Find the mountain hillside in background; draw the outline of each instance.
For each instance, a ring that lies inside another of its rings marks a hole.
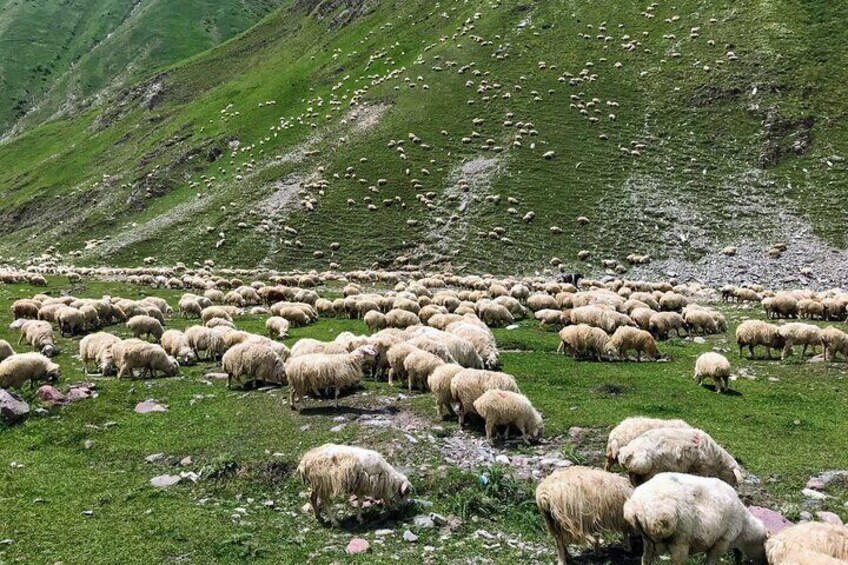
[[[6,130],[22,119],[22,125],[37,124],[52,116],[68,114],[119,87],[135,82],[159,67],[169,65],[215,46],[250,27],[282,2],[275,0],[0,0],[0,131]]]
[[[590,273],[630,269],[633,277],[661,270],[709,280],[763,278],[837,284],[848,275],[845,253],[847,125],[845,96],[848,4],[818,0],[622,2],[609,0],[536,2],[385,0],[289,0],[250,30],[212,50],[173,65],[70,115],[28,128],[0,148],[0,255],[24,260],[53,246],[71,263],[133,265],[152,255],[162,264],[213,259],[221,265],[305,269],[419,266],[458,270],[528,272],[559,264]],[[105,76],[78,64],[75,81]],[[629,254],[650,255],[652,263],[631,268]],[[592,253],[587,265],[576,259],[581,249]],[[177,59],[179,46],[162,40],[171,55]],[[734,257],[720,253],[727,245],[737,247]],[[211,45],[216,34],[197,32]],[[214,28],[230,21],[222,12]],[[269,6],[253,5],[251,17]]]

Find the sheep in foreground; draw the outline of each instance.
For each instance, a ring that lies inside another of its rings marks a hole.
[[[290,322],[284,318],[277,316],[272,316],[267,319],[265,325],[267,331],[270,337],[280,339],[284,339],[287,337],[290,326]]]
[[[382,500],[384,507],[391,508],[406,500],[412,489],[411,484],[405,476],[396,470],[377,452],[357,447],[333,444],[325,444],[307,452],[302,458],[297,469],[299,476],[311,487],[310,502],[317,520],[321,520],[322,506],[331,502],[333,498],[355,495],[358,503],[357,520],[361,523],[364,498]],[[330,518],[333,525],[338,527],[338,521],[332,513]]]
[[[743,478],[741,469],[735,459],[706,433],[699,429],[671,428],[658,428],[646,432],[619,449],[618,460],[620,465],[627,470],[633,484],[638,485],[663,472],[679,472],[702,476],[718,478],[735,487]]]
[[[476,413],[473,403],[487,391],[495,389],[511,391],[516,393],[520,392],[514,378],[510,375],[505,373],[486,370],[464,369],[456,374],[450,382],[452,400],[458,404],[457,412],[460,428],[464,423],[465,415]]]
[[[473,346],[483,363],[483,367],[490,370],[494,370],[500,367],[499,353],[494,336],[488,328],[479,321],[475,323],[465,318],[464,321],[450,325],[444,330],[465,340]]]
[[[765,544],[765,549],[769,565],[836,565],[848,561],[848,528],[830,523],[808,522],[787,528],[772,536]]]
[[[620,449],[649,430],[661,428],[692,428],[687,422],[677,419],[670,420],[642,417],[631,417],[625,419],[610,431],[606,446],[606,459],[604,470],[609,471],[618,461],[618,454]]]
[[[699,386],[706,379],[712,379],[715,384],[715,389],[717,393],[729,390],[729,382],[731,370],[731,365],[727,358],[718,353],[712,352],[708,352],[699,356],[695,364],[694,375],[694,379]]]
[[[15,352],[12,347],[8,342],[4,340],[0,340],[0,361],[1,361],[15,354]]]
[[[445,360],[432,353],[421,349],[417,349],[406,356],[403,362],[408,381],[408,389],[410,392],[415,388],[422,390],[426,390],[429,377],[438,367],[445,364]]]
[[[153,337],[154,341],[158,342],[164,333],[164,329],[159,321],[151,316],[142,315],[138,315],[131,318],[126,324],[127,328],[132,332],[134,338],[140,339],[142,336],[146,339]]]
[[[406,357],[418,349],[413,345],[407,342],[401,342],[393,345],[386,351],[386,359],[389,367],[388,376],[388,383],[393,385],[394,379],[404,379],[408,377],[404,364]]]
[[[220,333],[210,328],[203,326],[191,326],[185,330],[186,339],[189,345],[194,351],[197,359],[204,360],[216,360],[221,358],[225,351],[224,341]]]
[[[14,388],[20,390],[26,382],[30,381],[30,386],[34,391],[36,383],[41,381],[54,382],[60,377],[60,366],[52,362],[45,356],[39,353],[24,353],[10,356],[0,362],[0,388]]]
[[[836,354],[840,353],[848,359],[848,334],[834,327],[831,326],[821,330],[820,339],[823,349],[824,361],[835,361]]]
[[[184,333],[178,330],[167,330],[161,335],[160,343],[163,349],[170,355],[177,359],[178,362],[183,365],[189,365],[197,362],[197,357],[194,351],[191,347]]]
[[[637,362],[641,361],[641,357],[644,352],[650,359],[656,360],[658,357],[658,353],[655,340],[649,332],[629,326],[620,326],[606,343],[604,347],[607,354],[613,355],[617,354],[620,359],[627,360],[627,352],[635,350]]]
[[[567,546],[571,544],[589,546],[596,545],[601,538],[611,533],[624,534],[627,543],[632,529],[624,519],[623,508],[633,489],[625,477],[580,465],[556,471],[541,481],[536,489],[535,497],[537,506],[544,519],[548,531],[555,540],[559,565],[566,565],[568,558]]]
[[[576,359],[585,359],[590,358],[601,361],[605,346],[608,340],[608,335],[602,329],[583,324],[572,326],[567,326],[559,331],[560,343],[556,353],[563,353],[567,352]]]
[[[38,350],[44,355],[48,357],[52,357],[58,353],[54,343],[54,338],[52,326],[47,322],[30,320],[28,321],[23,321],[20,327],[21,334],[19,338],[18,344],[25,342],[33,348]]]
[[[360,383],[363,376],[363,367],[366,362],[371,361],[376,357],[376,351],[369,345],[365,345],[350,353],[337,355],[317,354],[312,354],[289,358],[285,365],[285,371],[288,377],[290,385],[290,407],[299,411],[306,393],[311,392],[315,395],[326,389],[333,389],[334,395],[334,405],[338,409],[338,398],[340,391],[353,387]]]
[[[229,349],[223,356],[221,364],[228,377],[228,387],[232,388],[234,382],[243,387],[250,383],[259,381],[263,383],[285,385],[286,383],[285,362],[266,344],[261,342],[248,340]]]
[[[94,362],[96,366],[104,376],[114,373],[117,369],[112,352],[113,345],[120,342],[120,338],[111,334],[103,332],[99,332],[94,334],[90,334],[81,339],[79,346],[80,352],[80,358],[83,364],[85,372],[87,372],[89,363]]]
[[[502,390],[488,390],[473,403],[474,409],[485,421],[486,436],[488,440],[494,442],[497,426],[505,426],[504,435],[504,441],[508,440],[510,426],[514,427],[519,431],[524,442],[529,445],[531,439],[538,440],[543,432],[544,428],[542,417],[526,396],[514,392]]]
[[[672,565],[684,565],[691,553],[707,553],[707,565],[716,565],[721,557],[731,549],[741,551],[750,559],[762,563],[764,558],[764,545],[767,535],[764,525],[748,511],[732,487],[718,479],[694,476],[680,473],[662,473],[637,488],[624,506],[624,518],[642,536],[644,544],[642,565],[651,565],[659,553],[670,553]]]
[[[748,347],[750,359],[754,357],[754,347],[760,345],[765,347],[767,359],[771,359],[771,349],[781,349],[784,345],[784,339],[780,334],[778,326],[758,320],[744,320],[737,328],[735,334],[740,358],[744,347]]]
[[[459,372],[463,370],[463,366],[453,363],[446,363],[437,367],[430,375],[427,380],[428,386],[435,398],[437,414],[439,417],[443,417],[443,411],[451,415],[455,414],[452,403],[451,388],[451,381]]]
[[[292,358],[304,355],[315,354],[321,353],[331,355],[335,355],[348,353],[349,349],[344,344],[336,342],[324,342],[310,338],[301,338],[292,346],[291,353]]]
[[[141,378],[147,377],[154,378],[157,372],[162,372],[165,377],[175,376],[178,372],[179,366],[176,360],[167,354],[161,346],[137,339],[129,339],[113,345],[112,350],[118,365],[118,378],[125,376],[135,379],[135,369],[141,369]]]
[[[811,347],[814,354],[816,348],[821,342],[821,331],[817,326],[810,324],[796,322],[784,325],[779,327],[778,331],[784,342],[784,346],[781,355],[781,360],[792,354],[792,347],[796,345],[802,345],[802,356],[806,354],[807,348]]]

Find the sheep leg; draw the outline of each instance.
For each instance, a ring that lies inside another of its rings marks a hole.
[[[685,565],[689,555],[689,549],[688,545],[681,543],[670,546],[670,553],[672,565]],[[709,565],[713,565],[713,562]]]
[[[413,378],[412,374],[408,374],[408,391],[411,393],[413,389]]]
[[[486,439],[494,444],[493,436],[495,429],[495,424],[489,421],[486,421],[485,429],[486,431]]]
[[[464,421],[465,411],[462,403],[460,402],[458,405],[457,412],[459,427],[462,428],[464,424]]]
[[[322,520],[321,513],[321,502],[317,492],[313,490],[310,495],[310,502],[314,513],[316,518],[319,522]]]
[[[292,410],[296,410],[297,406],[295,402],[295,391],[294,387],[290,387],[290,391],[289,398],[290,407]]]
[[[339,392],[339,391],[338,387],[334,387],[334,405],[336,410],[338,410],[339,406],[338,400]]]
[[[363,522],[363,518],[362,514],[363,508],[363,502],[360,498],[358,501],[357,499],[357,522],[360,524],[364,523]]]
[[[510,426],[508,423],[505,427],[504,434],[504,439],[505,443],[509,438]]]
[[[707,558],[706,565],[717,565],[720,557],[724,554],[729,550],[729,543],[720,542],[711,548],[707,553]]]
[[[805,356],[807,350],[808,344],[805,343],[803,346],[802,351],[802,356]],[[815,355],[815,350],[813,347],[813,352]]]
[[[615,458],[607,457],[603,467],[605,471],[609,471],[616,462]]]
[[[388,374],[388,384],[391,385],[393,384],[394,371],[395,370],[390,368]]]
[[[561,535],[556,535],[555,539],[557,551],[557,559],[558,565],[567,565],[569,554],[568,555],[567,545],[563,539],[561,539]]]
[[[765,347],[766,351],[766,355],[768,360],[772,360],[771,353],[771,348],[767,346]],[[751,358],[753,358],[753,345],[750,345],[749,348],[751,352]]]
[[[656,548],[652,540],[643,535],[643,553],[641,561],[641,565],[652,565],[655,559],[656,553]]]
[[[788,342],[785,347],[783,349],[781,353],[781,360],[783,360],[789,355],[791,355],[792,351],[792,347]]]
[[[20,345],[23,343],[25,335],[23,331],[23,329],[20,336],[19,335],[18,345]]]

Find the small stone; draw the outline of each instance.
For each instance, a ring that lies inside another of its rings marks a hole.
[[[0,422],[10,425],[25,420],[28,416],[30,412],[29,405],[17,394],[1,389],[0,390]]]
[[[13,540],[9,538],[5,538],[7,539],[0,540],[0,545],[11,545],[13,542]]]
[[[403,535],[403,539],[408,542],[410,543],[414,543],[418,541],[419,537],[408,529],[404,531]]]
[[[359,538],[353,538],[346,547],[345,551],[347,555],[355,555],[365,553],[370,550],[370,544],[365,539]]]
[[[204,378],[209,379],[213,379],[224,380],[229,378],[228,374],[224,372],[211,372],[206,374],[205,373]]]
[[[492,541],[496,539],[496,536],[487,531],[482,529],[478,529],[475,533],[476,537],[484,539],[488,541]]]
[[[442,515],[437,513],[431,513],[429,516],[434,523],[438,526],[442,526],[447,525],[448,519]]]
[[[57,389],[50,385],[43,385],[37,389],[36,394],[37,397],[41,402],[50,407],[65,404],[67,401],[66,397]]]
[[[67,395],[67,402],[74,402],[76,401],[90,398],[93,394],[89,388],[85,387],[76,387],[69,389]]]
[[[331,433],[332,432],[336,432],[334,433],[341,432],[346,426],[346,424],[341,424],[330,428]]]
[[[694,338],[693,337],[693,342],[696,344],[702,345],[706,343],[706,340],[702,337],[698,336]]]
[[[193,461],[191,457],[192,456],[187,456],[180,461],[180,465],[185,466],[191,465]]]
[[[806,497],[812,499],[819,500],[823,500],[830,497],[825,494],[808,488],[802,489],[802,494]]]
[[[414,525],[419,528],[424,529],[430,529],[435,526],[434,521],[430,516],[425,515],[421,515],[415,517],[413,521]]]
[[[374,532],[375,536],[379,537],[383,537],[394,534],[394,531],[390,529],[379,529]]]
[[[300,509],[302,513],[307,514],[308,514],[312,512],[312,508],[311,504],[307,502]]]
[[[514,330],[519,328],[521,326],[514,324],[510,325],[509,325],[504,329],[509,330]]]
[[[816,477],[812,477],[814,478],[809,479],[805,488],[819,491],[825,489],[826,485],[824,481]]]
[[[495,456],[495,461],[500,464],[506,465],[510,463],[510,460],[508,456],[502,454]]]
[[[90,510],[86,510],[81,513],[84,516],[89,517],[94,515],[94,512]]]
[[[155,453],[145,457],[145,461],[148,463],[153,463],[157,462],[161,460],[165,457],[165,453]]]
[[[179,483],[182,478],[178,475],[161,475],[150,479],[150,484],[157,488],[167,488],[175,485]]]
[[[266,508],[271,508],[275,507],[275,502],[272,500],[269,499],[262,502],[263,506],[268,507]]]
[[[844,526],[843,522],[839,516],[832,512],[826,511],[820,511],[815,513],[820,521],[840,526]]]
[[[149,401],[145,401],[137,404],[134,410],[137,413],[146,414],[144,413],[163,412],[167,412],[168,410],[166,406],[155,402]]]
[[[94,444],[94,441],[89,439],[90,440],[85,440],[84,445],[84,447],[85,449],[89,449],[93,448]]]
[[[767,508],[755,506],[749,506],[748,509],[751,514],[762,522],[769,534],[773,535],[794,524],[778,512]]]

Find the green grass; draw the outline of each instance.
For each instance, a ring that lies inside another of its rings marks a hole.
[[[343,548],[355,534],[370,540],[374,553],[350,561],[388,563],[396,559],[420,561],[425,544],[435,546],[434,563],[452,563],[475,554],[503,564],[537,555],[542,562],[553,560],[553,548],[533,505],[533,484],[512,477],[501,467],[467,473],[446,465],[433,442],[458,432],[454,421],[435,419],[431,397],[367,380],[362,390],[341,400],[342,410],[323,409],[312,399],[301,415],[287,407],[287,390],[228,391],[224,381],[203,379],[213,364],[184,368],[178,378],[133,381],[84,377],[75,355],[78,339],[60,339],[61,385],[95,380],[100,397],[58,408],[0,433],[0,496],[8,519],[0,521],[0,538],[14,541],[0,547],[0,562],[54,563],[231,562],[242,560],[256,563],[349,562]],[[557,335],[524,321],[516,330],[495,329],[505,368],[546,417],[546,435],[567,457],[584,464],[601,464],[604,438],[610,426],[631,415],[680,417],[706,430],[762,482],[742,488],[746,500],[778,508],[792,518],[810,508],[799,494],[809,477],[824,470],[847,468],[848,439],[842,425],[848,415],[845,362],[831,364],[738,359],[732,337],[733,328],[745,316],[761,316],[761,312],[724,308],[732,326],[727,334],[709,337],[703,346],[680,338],[659,344],[667,363],[577,362],[555,353]],[[349,518],[339,530],[320,525],[302,512],[304,487],[292,472],[303,452],[325,441],[350,442],[379,449],[395,464],[406,467],[415,487],[416,506],[396,517],[369,510],[364,527]],[[736,370],[745,369],[754,380],[740,378],[732,384],[735,394],[719,395],[691,381],[695,357],[713,347],[725,351]],[[89,282],[75,288],[51,278],[49,292],[71,291],[78,296],[163,296],[174,306],[181,291],[154,290],[106,282]],[[387,407],[398,410],[416,429],[370,427],[349,418],[339,432],[334,418]],[[328,340],[342,331],[365,332],[360,320],[322,319],[314,325],[293,330],[287,344],[305,336]],[[444,541],[437,530],[417,531],[410,521],[415,514],[433,512],[459,517],[463,524]],[[187,470],[201,474],[198,483],[185,482],[166,490],[155,490],[147,483],[153,476]],[[12,300],[43,290],[14,284],[0,287],[0,311],[6,311]],[[473,535],[479,528],[528,543],[524,552],[503,543],[498,547]],[[846,517],[847,490],[837,486],[821,507]],[[151,398],[170,406],[167,414],[134,414],[135,403]],[[241,329],[263,333],[262,317],[246,316],[236,320]],[[409,527],[422,537],[416,545],[403,542],[399,537]],[[396,533],[382,545],[373,533],[378,528],[392,528]],[[507,455],[535,453],[532,447],[507,446]],[[16,343],[5,314],[0,337]],[[578,444],[568,439],[574,427],[584,428]],[[619,562],[613,557],[599,555],[586,563]],[[173,318],[168,327],[182,328],[193,322]],[[165,453],[163,461],[146,463],[146,455]],[[471,428],[465,437],[479,436],[481,429]],[[419,442],[412,445],[404,433],[413,433]],[[478,480],[483,471],[490,478],[486,486]],[[126,336],[123,326],[106,330]],[[189,455],[190,465],[178,464]]]
[[[21,260],[57,242],[60,253],[83,251],[86,240],[112,238],[74,262],[133,265],[149,254],[168,262],[213,258],[223,265],[326,269],[333,262],[346,269],[392,264],[397,258],[457,270],[519,273],[545,268],[552,256],[573,264],[578,249],[620,259],[631,252],[696,260],[734,242],[785,239],[779,210],[796,215],[828,243],[843,247],[842,206],[844,199],[845,103],[839,89],[846,71],[833,56],[848,39],[840,25],[846,8],[826,1],[712,2],[689,0],[657,7],[649,20],[642,6],[610,2],[512,5],[450,1],[434,8],[431,2],[375,3],[348,12],[331,2],[289,2],[245,33],[207,52],[179,61],[159,74],[81,114],[27,130],[0,150],[0,253]],[[461,213],[448,188],[462,162],[482,157],[499,159],[498,173],[472,191],[482,199]],[[261,202],[288,176],[328,179],[327,190],[305,189],[264,230],[256,228],[264,217]],[[354,95],[363,107],[388,107],[374,126],[362,132],[342,122]],[[271,159],[294,152],[309,139],[319,154],[276,165]],[[152,83],[162,83],[162,100],[150,110],[140,106]],[[601,101],[584,116],[570,106],[571,95]],[[513,122],[532,123],[518,147],[512,145],[518,128],[502,125],[511,112]],[[514,245],[476,235],[501,226]],[[584,68],[597,78],[575,86],[558,80],[579,75]],[[298,204],[306,191],[317,200],[316,210],[308,213]],[[746,208],[753,197],[776,207],[768,213]],[[635,141],[646,145],[640,158],[621,154]],[[200,193],[206,196],[188,214],[177,213]],[[405,161],[387,142],[405,139]],[[501,154],[481,148],[487,138],[505,149]],[[622,48],[626,35],[640,43],[631,52]],[[797,155],[792,145],[809,137],[807,150]],[[213,147],[224,152],[213,164],[206,158]],[[368,190],[379,178],[388,180],[376,193]],[[593,220],[588,228],[576,224],[580,214]],[[365,198],[371,197],[379,209],[367,212]],[[520,220],[529,210],[537,214],[530,224]],[[408,141],[413,132],[429,149]],[[283,225],[297,229],[296,238],[282,231]],[[557,153],[551,161],[540,157],[547,149]],[[486,195],[501,195],[498,205],[485,200]],[[431,192],[427,208],[416,198]],[[241,145],[234,153],[227,144],[235,138]],[[395,198],[402,201],[386,208],[381,201]],[[550,235],[550,226],[562,227],[562,235]],[[606,42],[594,38],[599,32],[614,38]],[[478,94],[482,80],[492,88]],[[343,246],[331,254],[331,241]]]

